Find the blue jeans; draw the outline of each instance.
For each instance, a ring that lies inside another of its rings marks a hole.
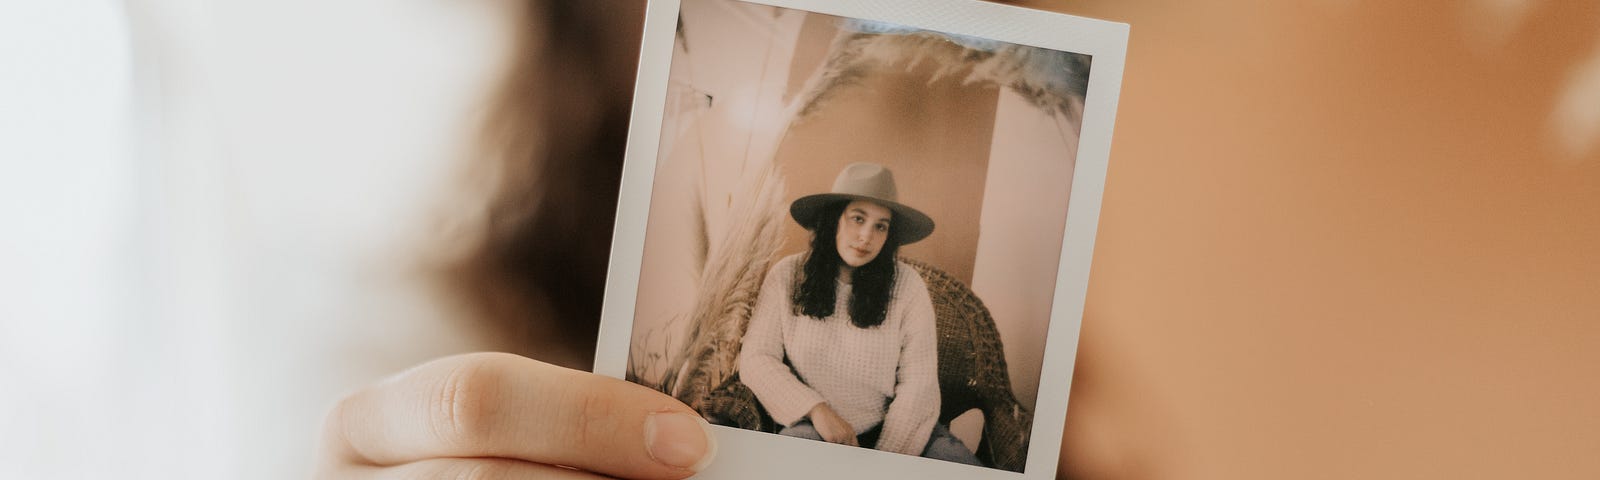
[[[921,457],[960,463],[977,466],[984,466],[972,452],[942,424],[936,423]],[[778,434],[820,441],[824,439],[808,419],[803,419],[794,425],[781,430]],[[869,448],[876,443],[879,429],[875,428],[858,437],[858,442],[861,446]]]

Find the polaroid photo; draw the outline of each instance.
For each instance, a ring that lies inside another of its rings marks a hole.
[[[652,0],[649,5],[595,369],[676,396],[717,426],[719,457],[698,479],[1053,478],[1057,464],[1129,30],[1121,24],[970,0]]]

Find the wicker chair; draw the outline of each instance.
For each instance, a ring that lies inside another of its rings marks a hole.
[[[1017,401],[1012,391],[999,335],[989,311],[966,285],[935,267],[918,261],[901,258],[919,272],[928,286],[937,318],[937,324],[941,410],[939,421],[945,423],[974,408],[983,412],[984,430],[976,454],[985,465],[1021,473],[1026,459],[1033,414]],[[734,374],[695,398],[679,398],[698,409],[711,423],[767,432],[776,432],[779,427],[766,413],[752,392]]]

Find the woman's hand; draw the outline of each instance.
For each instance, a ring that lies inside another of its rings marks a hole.
[[[319,477],[345,479],[435,478],[485,479],[516,478],[565,479],[631,478],[638,479],[682,479],[704,468],[717,449],[708,425],[693,410],[670,397],[623,380],[562,368],[509,354],[480,353],[448,357],[423,364],[390,379],[365,388],[343,399],[328,415],[320,456]]]
[[[809,417],[813,426],[825,441],[852,446],[858,446],[857,438],[852,426],[835,412],[825,402],[817,404],[810,412]]]

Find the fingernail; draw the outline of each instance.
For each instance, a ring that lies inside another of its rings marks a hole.
[[[671,466],[699,472],[715,457],[717,446],[710,424],[697,415],[674,412],[661,412],[648,415],[644,427],[645,442],[649,455],[658,462]]]

